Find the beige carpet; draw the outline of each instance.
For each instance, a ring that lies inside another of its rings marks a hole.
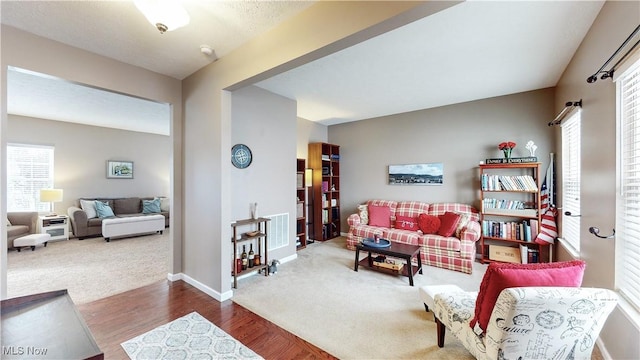
[[[466,290],[477,290],[485,270],[486,265],[476,264],[472,275],[426,266],[423,275],[416,276],[414,288],[408,285],[408,278],[380,273],[361,267],[357,273],[353,271],[355,252],[346,249],[345,238],[341,237],[324,243],[317,242],[298,252],[298,259],[278,266],[278,274],[270,277],[253,276],[240,280],[232,300],[341,359],[473,359],[470,355],[454,337],[448,334],[443,350],[437,347],[436,330],[432,315],[425,311],[418,294],[418,287],[430,284],[456,284]]]
[[[82,304],[149,284],[168,277],[169,231],[165,231],[163,235],[156,234],[118,239],[113,239],[108,243],[101,237],[80,240],[74,239],[50,242],[46,247],[38,247],[34,250],[8,251],[7,293],[8,298],[53,290],[67,289],[74,303]]]

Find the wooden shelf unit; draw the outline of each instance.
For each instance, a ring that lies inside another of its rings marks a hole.
[[[528,163],[484,164],[479,166],[480,180],[480,202],[482,231],[480,240],[481,248],[481,261],[485,263],[501,260],[490,259],[490,245],[507,247],[518,250],[518,260],[521,260],[520,254],[521,246],[526,248],[528,254],[526,262],[549,262],[548,246],[538,244],[534,242],[535,234],[540,232],[541,216],[541,195],[539,190],[541,186],[541,163]],[[525,209],[502,208],[505,204],[521,203]],[[530,229],[534,235],[530,237],[526,236],[526,226],[535,227]],[[534,181],[527,183],[526,177],[530,177]],[[492,207],[494,202],[497,208]]]
[[[237,289],[237,281],[239,276],[250,273],[264,271],[264,275],[268,277],[268,255],[267,251],[268,247],[267,231],[268,222],[272,220],[268,218],[257,218],[255,219],[248,219],[238,220],[232,223],[232,238],[231,238],[233,249],[232,270],[232,274],[234,282],[233,287]],[[236,260],[240,258],[241,252],[237,247],[244,242],[256,244],[254,251],[256,255],[260,255],[260,265],[249,268],[238,272],[236,265]],[[253,231],[257,231],[256,235],[248,235],[247,233]],[[247,230],[239,233],[239,229]]]
[[[311,226],[312,230],[312,237],[314,240],[325,241],[340,236],[340,157],[339,146],[326,143],[311,143],[309,146],[308,159],[310,167],[313,171],[312,191],[313,195],[312,205],[313,219]]]
[[[306,226],[307,228],[306,219],[306,181],[305,177],[306,163],[305,159],[297,159],[296,164],[296,175],[297,179],[296,190],[296,249],[300,250],[306,247],[307,241]]]

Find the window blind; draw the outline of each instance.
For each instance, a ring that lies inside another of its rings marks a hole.
[[[7,211],[48,211],[50,203],[43,203],[39,201],[39,190],[43,188],[53,188],[53,182],[54,147],[40,146],[16,144],[7,144]]]
[[[640,311],[640,61],[636,61],[632,67],[617,79],[616,84],[618,104],[618,183],[616,226],[616,289]]]
[[[580,127],[581,123],[580,111],[576,111],[565,121],[561,124],[562,134],[562,224],[560,237],[566,242],[578,253],[580,252],[580,217],[570,216],[565,215],[565,211],[573,214],[580,214],[580,189],[581,175],[580,168],[581,142],[580,135],[581,131]]]

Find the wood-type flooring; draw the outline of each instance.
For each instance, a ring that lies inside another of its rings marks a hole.
[[[153,284],[89,303],[77,306],[100,348],[104,353],[106,359],[129,359],[120,344],[125,341],[195,311],[266,359],[336,359],[332,355],[229,300],[220,303],[206,294],[183,281],[172,282],[165,280]]]

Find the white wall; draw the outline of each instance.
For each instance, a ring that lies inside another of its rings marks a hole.
[[[171,144],[169,136],[127,131],[122,130],[26,117],[9,115],[6,137],[8,142],[37,145],[55,146],[54,187],[64,189],[64,201],[55,204],[55,212],[66,215],[68,207],[76,205],[79,197],[110,197],[133,196],[145,197],[160,196],[170,196],[170,174]],[[125,160],[134,162],[134,179],[106,179],[106,160]]]
[[[513,141],[517,144],[512,157],[529,156],[529,152],[525,148],[526,141],[533,140],[538,146],[536,154],[545,169],[549,162],[549,152],[553,151],[553,132],[546,124],[554,118],[554,89],[540,90],[395,115],[338,125],[329,126],[329,142],[340,145],[341,163],[341,223],[343,232],[349,231],[346,217],[356,211],[356,206],[370,199],[409,200],[429,202],[459,202],[471,204],[479,208],[478,198],[479,176],[478,163],[488,158],[499,158],[503,157],[497,146],[502,141]],[[444,185],[438,186],[388,185],[388,166],[394,164],[413,164],[418,163],[444,163]]]
[[[607,1],[560,79],[556,91],[556,113],[560,112],[565,102],[583,100],[581,115],[581,200],[580,253],[577,257],[584,259],[587,263],[583,285],[615,289],[615,239],[599,239],[588,232],[590,226],[598,227],[602,234],[609,235],[615,226],[616,204],[616,96],[615,85],[610,79],[597,81],[592,84],[586,82],[587,77],[597,71],[639,24],[640,14],[640,1]],[[614,359],[640,359],[640,313],[626,305],[621,298],[622,305],[616,308],[607,321],[601,335],[606,351]],[[560,244],[557,252],[561,261],[576,257]],[[556,129],[556,136],[560,139],[560,129]],[[561,206],[562,194],[558,197]],[[624,49],[629,48],[635,40]]]
[[[328,127],[324,125],[301,118],[297,118],[297,158],[306,159],[308,168],[308,144],[318,142],[328,142]]]
[[[236,220],[250,218],[250,203],[258,202],[258,216],[265,216],[289,213],[289,245],[269,253],[269,259],[281,259],[296,254],[295,234],[296,204],[295,184],[296,164],[296,102],[254,86],[232,92],[232,144],[245,144],[251,149],[253,160],[249,167],[244,169],[231,168],[231,187],[232,219]],[[241,229],[241,231],[247,231],[252,229]]]

